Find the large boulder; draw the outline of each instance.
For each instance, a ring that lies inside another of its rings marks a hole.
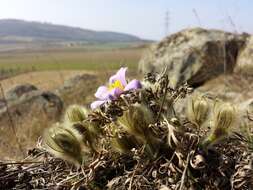
[[[242,114],[246,115],[246,118],[252,122],[253,125],[253,98],[251,98],[247,100],[242,102],[240,105],[241,111],[242,109]]]
[[[50,92],[46,92],[38,90],[34,90],[24,94],[18,98],[14,99],[12,99],[9,102],[7,98],[8,109],[12,116],[17,115],[20,117],[21,115],[27,116],[28,113],[34,114],[37,113],[42,114],[42,113],[47,115],[47,117],[54,118],[59,118],[60,115],[63,107],[63,103],[60,98],[56,95]],[[2,117],[5,117],[7,111],[7,107],[5,106],[4,105],[0,111],[0,121],[2,121]]]
[[[7,100],[7,107],[5,103],[0,109],[0,157],[3,159],[8,159],[23,156],[20,153],[20,147],[22,147],[24,151],[28,148],[34,146],[39,136],[41,136],[44,129],[60,119],[63,108],[63,102],[58,96],[51,92],[37,90],[33,89],[22,93],[19,97],[13,98]],[[13,93],[7,92],[8,95]],[[7,155],[9,157],[3,157]]]
[[[19,98],[23,95],[29,93],[29,92],[38,90],[39,89],[35,86],[31,84],[21,84],[23,85],[19,85],[15,86],[9,90],[7,92],[5,96],[6,96],[7,101],[14,100]]]
[[[237,62],[235,69],[235,72],[237,72],[245,74],[253,75],[253,36],[251,36],[247,39],[245,47],[243,48],[238,57]]]
[[[144,73],[153,71],[160,72],[166,67],[172,84],[176,86],[186,81],[193,86],[198,86],[210,79],[225,72],[227,73],[232,72],[235,66],[239,50],[243,47],[247,38],[247,35],[238,35],[216,30],[207,30],[199,28],[192,29],[187,29],[167,37],[159,43],[155,44],[148,50],[139,63],[139,70]]]
[[[4,107],[5,106],[5,102],[4,99],[0,99],[0,109]]]
[[[81,74],[73,77],[68,80],[65,81],[63,85],[58,88],[55,92],[62,100],[64,100],[65,105],[74,104],[83,104],[87,106],[89,106],[90,102],[91,102],[95,92],[97,88],[101,82],[98,81],[105,77],[101,76],[98,79],[97,75],[91,74]]]

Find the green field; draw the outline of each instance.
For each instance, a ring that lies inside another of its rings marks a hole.
[[[144,48],[137,48],[107,49],[87,51],[86,49],[73,49],[69,48],[69,49],[52,50],[48,51],[16,52],[0,53],[0,78],[7,77],[20,73],[32,71],[59,70],[80,70],[95,71],[112,70],[117,69],[121,66],[127,66],[131,70],[136,70],[137,68],[138,62],[143,52]]]

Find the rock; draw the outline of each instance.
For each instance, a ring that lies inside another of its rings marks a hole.
[[[250,120],[252,123],[253,119],[253,98],[246,100],[241,103],[240,106],[241,111],[242,109],[242,114],[246,116],[246,118]]]
[[[8,103],[8,108],[10,113],[13,117],[17,116],[19,117],[23,117],[21,116],[27,117],[28,114],[34,115],[34,117],[39,117],[42,115],[40,114],[45,114],[48,119],[58,119],[61,114],[63,107],[63,103],[61,99],[56,95],[50,92],[45,92],[38,90],[34,90],[22,95],[22,96],[16,99],[12,99],[12,101]],[[5,107],[0,110],[0,121],[2,121],[1,117],[4,117],[7,113],[7,108]],[[35,114],[37,113],[38,115]]]
[[[99,85],[98,78],[96,75],[88,74],[83,74],[72,77],[68,80],[65,81],[63,85],[56,90],[55,93],[61,97],[66,105],[71,104],[76,104],[74,103],[81,104],[89,103],[91,102],[94,95],[96,89]]]
[[[63,103],[61,99],[56,95],[51,92],[46,92],[38,90],[39,89],[35,86],[30,84],[21,84],[23,85],[18,85],[6,92],[6,96],[5,96],[10,112],[14,110],[20,114],[18,115],[22,115],[22,113],[26,114],[31,111],[33,112],[33,113],[38,111],[39,112],[43,111],[43,112],[48,114],[48,117],[57,118],[59,117],[61,112],[63,108]],[[3,114],[6,110],[6,103],[4,100],[0,101],[0,116],[1,118],[1,113]]]
[[[33,86],[35,85],[27,84],[21,84],[23,85],[18,85],[8,91],[7,91],[6,95],[6,99],[9,101],[10,100],[14,100],[21,97],[23,95],[29,93],[29,92],[38,90],[37,87]]]
[[[251,36],[247,39],[245,47],[242,50],[238,56],[237,63],[235,68],[235,72],[239,72],[245,74],[253,75],[253,42],[253,36]]]
[[[0,99],[0,109],[4,107],[5,105],[5,101],[2,99]]]
[[[207,30],[199,28],[192,29],[187,29],[167,37],[160,42],[152,46],[139,62],[139,71],[144,73],[153,71],[160,72],[166,68],[172,85],[176,86],[186,81],[194,87],[199,86],[206,81],[223,73],[225,68],[227,73],[232,72],[235,66],[238,53],[245,43],[248,35],[240,35],[214,30]],[[224,61],[227,65],[224,67]]]
[[[24,153],[28,147],[34,147],[38,138],[38,137],[42,135],[45,128],[50,126],[54,123],[60,119],[63,108],[63,103],[61,99],[56,95],[51,92],[46,92],[38,90],[34,90],[25,93],[18,98],[8,101],[8,107],[5,106],[0,109],[0,157],[2,158],[7,155],[9,159],[12,158],[21,158],[22,156],[20,149],[21,146]]]
[[[239,112],[243,114],[244,116],[246,112],[251,99],[253,103],[252,95],[253,93],[252,83],[253,85],[253,78],[248,78],[250,77],[245,78],[244,79],[242,75],[234,74],[230,74],[232,75],[221,75],[211,80],[206,82],[206,83],[199,87],[194,89],[192,95],[199,94],[204,94],[208,97],[215,99],[217,98],[223,101],[232,103],[234,105],[238,108],[239,108]],[[180,99],[175,103],[175,108],[176,112],[180,113],[185,114],[187,103],[187,99]],[[253,116],[253,109],[252,111],[252,118]]]
[[[248,107],[248,111],[252,114],[253,114],[253,100],[252,98]]]
[[[80,87],[84,82],[91,81],[97,78],[96,77],[95,75],[87,74],[80,74],[82,75],[77,75],[73,77],[68,80],[65,81],[63,86],[59,89],[57,90],[62,91],[64,91],[68,90],[72,88]]]
[[[221,75],[215,78],[208,81],[203,85],[197,88],[196,90],[202,93],[208,94],[210,96],[214,98],[218,98],[224,100],[222,101],[227,101],[235,104],[239,104],[244,101],[252,97],[253,90],[252,86],[253,78],[252,79],[248,78],[244,78],[244,76],[236,74],[232,74],[230,75]]]

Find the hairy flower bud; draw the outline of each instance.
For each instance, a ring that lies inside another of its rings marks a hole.
[[[155,121],[154,116],[150,109],[144,104],[141,104],[137,103],[135,104],[130,106],[128,110],[124,112],[122,116],[118,118],[118,122],[129,134],[134,136],[140,144],[144,145],[144,150],[149,157],[154,158],[155,158],[160,147],[160,139],[157,139],[154,135],[149,127],[149,125],[154,123]]]
[[[86,150],[88,150],[92,152],[97,152],[97,145],[99,137],[102,134],[101,131],[99,131],[98,127],[93,125],[95,123],[83,122],[81,123],[77,123],[73,124],[72,128],[73,128],[78,132],[81,137],[82,141],[84,144],[86,148]]]
[[[71,130],[61,126],[56,126],[49,129],[45,132],[44,137],[47,150],[56,156],[67,160],[72,162],[76,164],[81,164],[82,162],[81,145],[79,139],[76,137],[75,132],[71,131]]]
[[[87,111],[84,107],[77,105],[72,105],[68,107],[66,113],[65,120],[68,120],[70,122],[75,123],[84,121],[87,117]]]
[[[145,140],[145,136],[146,136],[148,132],[148,125],[154,123],[155,120],[153,115],[151,111],[146,105],[136,103],[136,104],[130,106],[128,110],[126,111],[124,111],[123,116],[119,117],[118,120],[119,124],[129,133],[143,140]]]
[[[126,133],[122,134],[117,133],[111,140],[111,144],[114,149],[119,152],[125,154],[130,152],[133,148],[137,148],[139,145],[139,144],[135,137],[132,135]]]
[[[236,119],[236,108],[232,105],[229,103],[224,103],[220,102],[216,104],[214,108],[213,123],[213,128],[211,133],[208,138],[204,141],[205,146],[216,143],[217,142],[222,139],[228,135],[230,130],[235,123]]]
[[[203,96],[196,96],[192,98],[189,102],[188,109],[188,119],[192,122],[200,126],[206,121],[209,111],[210,106],[209,105],[207,98],[202,95]]]
[[[229,103],[218,103],[214,109],[214,124],[215,128],[220,128],[229,129],[232,125],[234,122],[236,118],[236,110],[234,106]]]

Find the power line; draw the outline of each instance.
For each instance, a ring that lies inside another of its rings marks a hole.
[[[201,21],[197,11],[195,10],[197,9],[194,9],[192,10],[194,15],[197,20],[199,26],[202,27]]]

